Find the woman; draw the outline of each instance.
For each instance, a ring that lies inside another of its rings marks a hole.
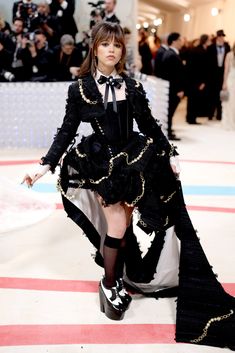
[[[225,64],[224,79],[222,89],[227,97],[227,100],[222,101],[222,126],[227,130],[235,130],[235,103],[234,99],[235,95],[235,42],[232,49],[228,54],[227,53],[225,60]]]
[[[200,246],[184,205],[174,157],[177,153],[169,143],[151,114],[142,85],[122,73],[125,54],[125,49],[123,32],[120,25],[102,22],[93,27],[89,55],[82,66],[78,82],[72,84],[69,89],[65,118],[47,155],[42,158],[41,168],[34,172],[32,176],[27,174],[23,180],[31,187],[48,169],[53,172],[61,157],[75,137],[80,122],[90,123],[94,132],[83,139],[76,147],[71,147],[64,158],[58,185],[61,192],[65,209],[68,214],[84,231],[97,250],[95,262],[104,266],[105,275],[99,284],[100,307],[107,317],[116,320],[122,319],[132,299],[124,288],[122,278],[124,261],[128,277],[142,293],[143,285],[150,286],[155,275],[158,261],[169,229],[174,228],[181,242],[181,255],[177,312],[176,341],[199,343],[220,346],[235,346],[234,329],[234,302],[217,281]],[[132,227],[132,210],[138,211],[138,226],[145,233],[145,237],[154,236],[146,255],[143,257]],[[208,328],[213,321],[226,321],[226,337],[220,324],[217,329],[220,333],[209,333]],[[133,128],[134,118],[138,125],[140,132],[135,132]]]
[[[138,45],[139,53],[141,57],[142,63],[141,72],[148,75],[152,75],[153,71],[152,63],[152,59],[153,59],[150,47],[148,41],[148,35],[145,29],[141,28],[139,31],[139,41]]]

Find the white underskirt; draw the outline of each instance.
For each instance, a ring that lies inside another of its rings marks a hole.
[[[154,278],[150,283],[134,283],[127,278],[126,274],[124,277],[125,281],[145,292],[150,292],[173,287],[178,285],[179,259],[179,244],[174,231],[174,227],[167,229],[166,233],[164,246],[159,259]],[[101,207],[93,191],[85,189],[76,189],[76,195],[73,188],[67,190],[67,195],[73,194],[76,196],[71,202],[82,211],[94,226],[101,236],[101,244],[100,251],[102,255],[102,252],[104,239],[107,232],[107,224]],[[137,226],[138,218],[138,212],[133,212],[133,229],[142,253],[143,258],[144,257],[153,239],[154,235],[149,236]]]

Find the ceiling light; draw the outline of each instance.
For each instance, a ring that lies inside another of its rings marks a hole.
[[[156,29],[154,28],[152,28],[151,31],[152,33],[156,33]]]
[[[144,28],[148,28],[149,27],[149,23],[148,22],[144,22],[143,25]]]
[[[153,21],[153,22],[155,26],[158,26],[162,24],[163,20],[160,18],[158,18]]]
[[[138,24],[136,24],[136,28],[138,31],[141,27],[141,26],[138,22]]]
[[[186,13],[185,15],[184,13],[184,20],[185,22],[189,22],[191,18],[190,14]]]
[[[213,16],[217,16],[219,13],[219,9],[217,8],[212,8],[211,11],[211,15]]]

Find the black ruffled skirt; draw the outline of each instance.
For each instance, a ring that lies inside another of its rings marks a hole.
[[[113,145],[108,143],[104,137],[94,133],[84,138],[76,147],[71,149],[63,160],[63,185],[65,189],[70,188],[86,188],[96,192],[101,196],[105,205],[114,204],[118,202],[123,202],[128,205],[137,207],[141,217],[140,221],[138,225],[147,233],[153,231],[161,231],[170,227],[175,223],[176,210],[179,204],[177,197],[177,181],[169,163],[169,156],[165,155],[164,151],[159,151],[157,145],[153,140],[138,133],[133,133],[127,143],[117,144]]]

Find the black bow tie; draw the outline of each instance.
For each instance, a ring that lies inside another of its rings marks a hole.
[[[123,81],[123,79],[121,78],[113,78],[113,76],[106,77],[106,76],[101,75],[97,82],[100,84],[102,84],[106,83],[105,93],[104,100],[104,106],[106,110],[107,108],[108,98],[109,86],[111,89],[113,101],[113,109],[116,113],[117,112],[117,108],[116,97],[114,87],[118,88],[119,89],[121,88],[121,84]]]

